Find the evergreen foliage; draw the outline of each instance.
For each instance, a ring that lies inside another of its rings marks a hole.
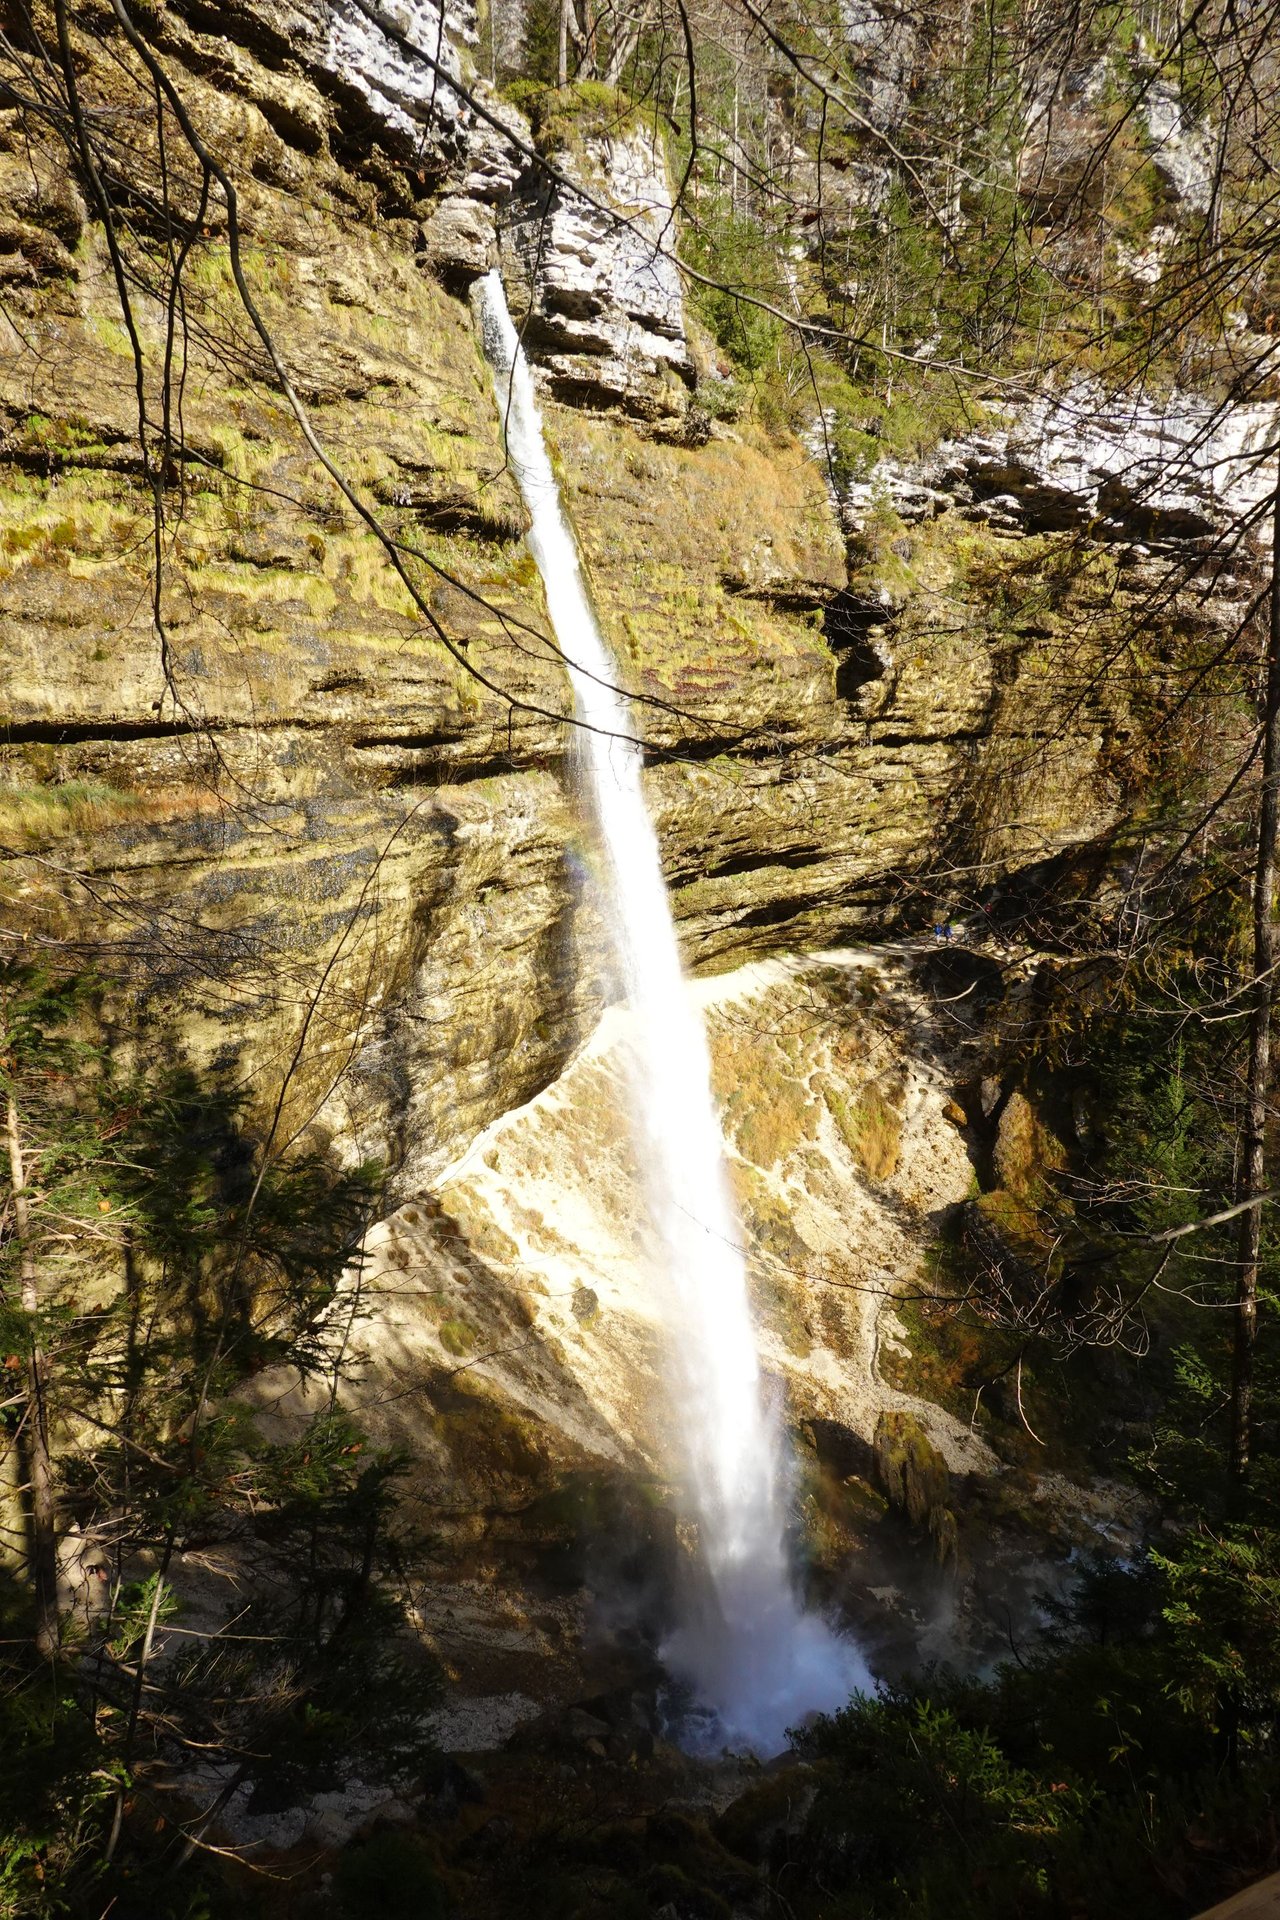
[[[797,1913],[934,1920],[950,1914],[984,1920],[1088,1915],[1090,1920],[1172,1920],[1215,1898],[1226,1873],[1244,1879],[1275,1864],[1280,1673],[1273,1654],[1280,1634],[1280,1533],[1248,1526],[1216,1540],[1198,1528],[1175,1551],[1127,1569],[1106,1558],[1086,1562],[1069,1600],[1049,1605],[1051,1626],[1040,1646],[1022,1649],[988,1681],[938,1671],[861,1701],[800,1735],[801,1751],[818,1770],[819,1796],[789,1862],[788,1889]]]
[[[354,1299],[340,1287],[377,1194],[377,1169],[336,1170],[318,1150],[270,1156],[249,1123],[247,1093],[209,1080],[179,1056],[124,1070],[96,1034],[97,981],[11,965],[0,982],[6,1029],[2,1087],[21,1134],[30,1224],[24,1237],[7,1222],[0,1253],[4,1377],[17,1385],[25,1352],[41,1352],[43,1390],[57,1442],[57,1544],[89,1568],[61,1619],[53,1658],[31,1646],[30,1589],[10,1571],[4,1575],[0,1691],[0,1915],[187,1914],[203,1878],[200,1847],[209,1809],[236,1788],[276,1806],[339,1780],[352,1765],[391,1780],[420,1765],[431,1749],[425,1725],[438,1688],[435,1668],[404,1630],[405,1587],[415,1548],[396,1518],[395,1487],[404,1462],[375,1448],[336,1400]],[[270,1368],[323,1389],[328,1404],[290,1439],[266,1438],[253,1399],[254,1382]],[[213,1553],[239,1569],[233,1608],[222,1625],[187,1624],[186,1594],[201,1558]],[[206,1804],[172,1820],[168,1797],[194,1764]],[[36,1519],[17,1492],[4,1519],[16,1558]],[[12,1449],[34,1411],[30,1393],[11,1392],[5,1411]],[[39,1289],[35,1306],[24,1305],[16,1276],[25,1259]]]

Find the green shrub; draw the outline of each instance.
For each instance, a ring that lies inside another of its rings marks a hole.
[[[776,305],[785,297],[786,287],[778,246],[755,222],[729,213],[707,220],[686,249],[693,263],[722,285],[698,287],[693,297],[700,317],[722,349],[744,373],[757,374],[775,359],[783,333],[782,322],[753,302],[763,299]]]
[[[393,1831],[379,1834],[346,1850],[340,1858],[334,1879],[343,1920],[443,1920],[449,1908],[435,1862],[427,1845],[417,1836]]]

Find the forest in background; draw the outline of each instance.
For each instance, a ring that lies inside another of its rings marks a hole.
[[[1260,506],[1193,544],[1150,542],[1137,585],[1099,593],[1103,666],[1139,720],[1114,757],[1125,816],[1100,849],[996,886],[980,819],[910,886],[917,923],[984,915],[1001,941],[1043,956],[1034,1005],[998,1036],[1005,1081],[1033,1091],[1041,1115],[1086,1101],[1088,1124],[1036,1148],[1017,1185],[942,1245],[909,1311],[937,1393],[998,1402],[1007,1448],[1054,1443],[1148,1491],[1163,1517],[1157,1544],[1137,1563],[1089,1562],[1041,1637],[985,1680],[932,1672],[802,1733],[817,1796],[762,1862],[770,1912],[817,1916],[1183,1916],[1280,1862],[1280,1527],[1276,1524],[1275,1107],[1270,1066],[1280,739],[1280,619],[1271,530],[1280,507],[1272,480]],[[377,1452],[337,1404],[354,1296],[338,1284],[378,1206],[382,1169],[338,1170],[289,1118],[290,1050],[255,1087],[205,1079],[180,1053],[157,1061],[128,1025],[150,961],[142,949],[89,950],[66,925],[36,941],[0,927],[6,1141],[0,1279],[8,1522],[16,1552],[4,1579],[0,1913],[95,1916],[260,1911],[448,1912],[459,1872],[430,1839],[388,1837],[351,1852],[328,1890],[257,1885],[218,1846],[216,1793],[196,1817],[166,1791],[177,1770],[216,1761],[223,1786],[299,1792],[362,1751],[427,1775],[441,1764],[422,1728],[440,1679],[404,1630],[420,1560],[396,1518],[397,1458]],[[568,4],[480,21],[477,61],[531,124],[534,155],[550,169],[613,129],[650,124],[665,143],[678,211],[675,237],[704,361],[693,402],[709,420],[808,438],[840,494],[990,423],[997,410],[1086,377],[1106,394],[1201,395],[1218,413],[1275,396],[1278,21],[1267,5],[844,7]],[[17,139],[62,142],[109,248],[138,367],[140,459],[154,505],[157,647],[167,532],[181,509],[185,290],[232,186],[183,112],[147,8],[7,12],[0,61]],[[170,1557],[227,1539],[258,1541],[280,1578],[229,1630],[158,1666],[152,1647],[173,1603]],[[591,1915],[601,1834],[574,1821],[511,1865],[511,1911]],[[1001,630],[1016,633],[1099,557],[1092,527],[1048,532],[1032,567],[993,586]],[[329,1395],[303,1442],[268,1443],[239,1395],[285,1361]],[[732,1912],[736,1869],[694,1844],[630,1911]],[[160,131],[163,162],[81,92],[75,33],[98,36]],[[263,324],[246,274],[231,338],[258,381],[287,388],[288,336]],[[902,531],[887,490],[849,540],[853,588]],[[1198,185],[1180,193],[1151,136],[1152,104],[1173,98]],[[377,530],[426,622],[442,633],[428,564],[382,519]],[[100,1582],[106,1607],[69,1604],[57,1567],[74,1539],[80,1588]],[[134,309],[168,316],[158,361],[133,326]],[[333,473],[367,520],[379,517],[353,480]]]

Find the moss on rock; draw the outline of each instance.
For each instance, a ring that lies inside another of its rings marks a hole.
[[[823,1088],[823,1097],[841,1138],[857,1162],[872,1179],[881,1182],[891,1179],[899,1166],[902,1138],[901,1094],[873,1081],[852,1097],[833,1082],[829,1080]]]
[[[951,1505],[950,1477],[946,1462],[913,1413],[894,1410],[880,1413],[873,1444],[876,1470],[889,1502],[907,1515],[913,1524],[928,1527],[940,1564],[955,1558],[958,1550],[958,1531]]]

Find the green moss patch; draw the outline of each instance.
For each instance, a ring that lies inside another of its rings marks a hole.
[[[907,1515],[913,1524],[927,1527],[940,1563],[954,1557],[958,1546],[956,1521],[951,1510],[950,1476],[944,1457],[935,1447],[915,1415],[905,1410],[882,1411],[874,1439],[875,1468],[889,1503]]]
[[[474,1352],[478,1344],[478,1334],[466,1321],[456,1318],[451,1318],[441,1323],[438,1329],[438,1335],[442,1346],[451,1354],[461,1357]]]
[[[900,1161],[902,1134],[901,1096],[893,1097],[879,1083],[871,1083],[852,1098],[829,1081],[823,1088],[823,1097],[842,1140],[862,1169],[875,1181],[887,1181],[897,1170]]]
[[[763,1170],[776,1168],[815,1133],[819,1109],[802,1072],[797,1048],[787,1048],[785,1037],[769,1036],[733,1025],[712,1034],[713,1086],[720,1101],[725,1128],[744,1158]]]
[[[536,145],[542,153],[580,153],[588,141],[610,136],[618,138],[639,124],[636,110],[629,96],[619,89],[596,80],[578,80],[562,88],[546,85],[536,80],[518,79],[505,88],[506,97],[529,117]]]

